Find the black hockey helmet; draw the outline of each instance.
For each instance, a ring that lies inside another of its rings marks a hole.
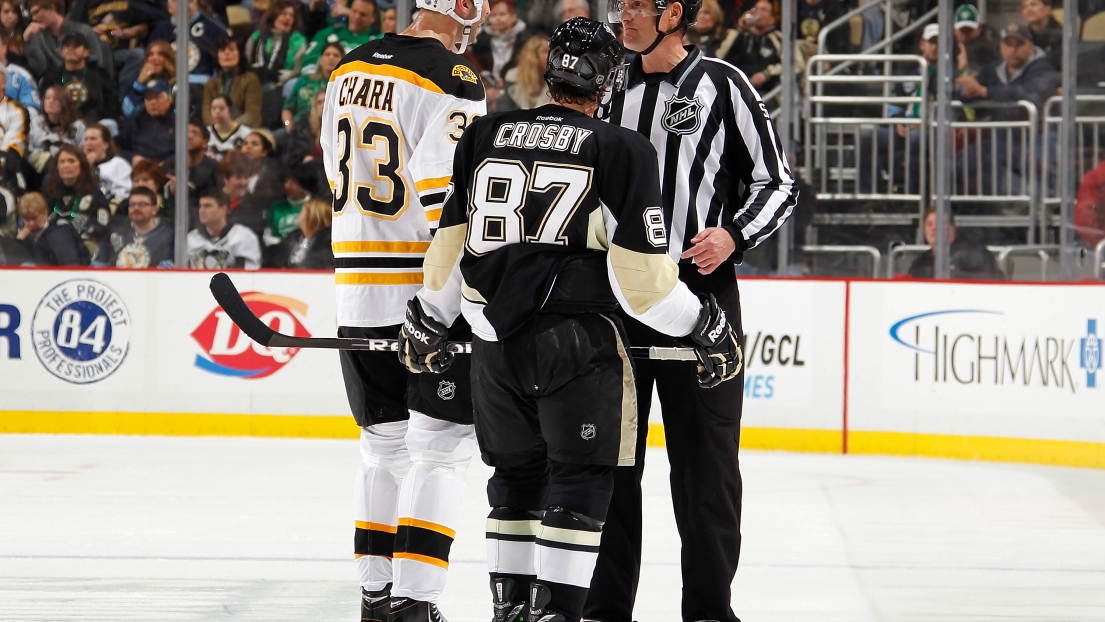
[[[582,17],[574,17],[556,28],[549,41],[549,51],[544,79],[550,85],[557,82],[568,84],[588,93],[597,93],[602,91],[610,80],[614,70],[624,62],[624,49],[607,26],[600,22]]]

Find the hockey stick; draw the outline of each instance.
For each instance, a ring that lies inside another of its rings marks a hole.
[[[312,348],[376,351],[398,351],[398,339],[351,338],[347,337],[319,338],[295,337],[276,332],[255,315],[241,296],[228,275],[224,273],[217,273],[211,278],[210,289],[214,297],[230,319],[251,339],[265,347]],[[674,361],[685,360],[693,362],[696,358],[692,348],[665,347],[630,347],[630,354],[637,358]],[[448,348],[455,353],[471,353],[471,342],[452,342]]]

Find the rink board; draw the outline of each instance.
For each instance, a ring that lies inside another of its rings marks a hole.
[[[753,448],[980,458],[1105,467],[1105,374],[1099,372],[1105,323],[1105,286],[997,285],[863,281],[742,279],[741,283],[746,381],[742,445]],[[222,313],[207,291],[210,274],[183,271],[33,270],[0,269],[0,432],[27,432],[354,437],[358,432],[349,415],[335,351],[262,348],[248,340]],[[324,273],[236,272],[231,275],[253,309],[277,330],[302,336],[331,336],[336,332],[332,276]],[[662,426],[650,429],[650,444],[662,444]],[[659,425],[663,417],[654,401],[652,421]]]

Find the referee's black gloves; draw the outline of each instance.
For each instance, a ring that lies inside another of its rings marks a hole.
[[[718,304],[714,296],[710,294],[705,296],[700,295],[702,306],[696,325],[688,336],[694,344],[695,353],[699,361],[698,368],[698,383],[705,388],[711,388],[737,376],[741,369],[743,355],[735,334],[727,320],[725,312]]]
[[[412,373],[443,373],[453,361],[454,354],[447,349],[447,340],[448,328],[426,313],[417,298],[408,301],[406,316],[399,335],[399,357],[402,364]]]

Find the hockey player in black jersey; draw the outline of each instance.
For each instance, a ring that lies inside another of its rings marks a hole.
[[[624,53],[605,24],[576,17],[557,28],[550,41],[546,79],[553,103],[536,109],[491,115],[473,123],[457,145],[449,197],[424,264],[425,284],[409,305],[400,340],[400,356],[410,371],[439,372],[450,365],[453,356],[445,350],[448,328],[462,312],[473,330],[472,383],[477,438],[484,461],[496,469],[487,487],[491,508],[486,533],[495,621],[578,622],[598,554],[601,531],[612,489],[614,466],[633,464],[636,433],[636,401],[633,372],[620,323],[613,314],[620,305],[631,316],[668,335],[686,338],[699,355],[699,382],[710,387],[738,375],[741,352],[724,313],[711,297],[696,297],[679,280],[675,262],[668,256],[656,156],[646,139],[631,131],[591,118]]]

